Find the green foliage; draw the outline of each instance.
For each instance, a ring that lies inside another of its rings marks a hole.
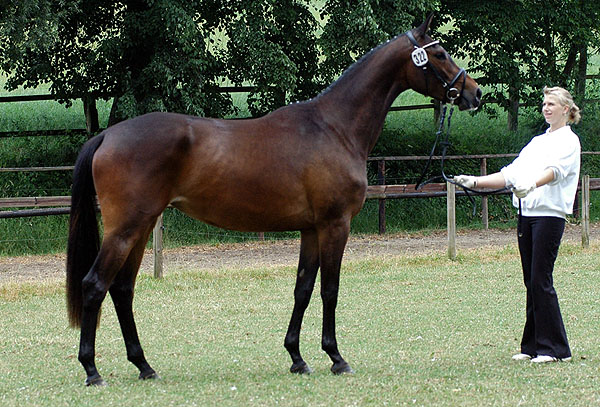
[[[547,84],[574,85],[577,58],[583,50],[600,46],[599,23],[600,3],[591,0],[547,1],[542,5],[536,0],[519,1],[507,0],[491,2],[444,0],[373,0],[358,2],[343,0],[174,0],[85,0],[32,0],[25,2],[11,1],[0,9],[0,68],[9,75],[7,89],[36,87],[47,83],[51,92],[67,104],[76,97],[115,98],[111,122],[155,110],[223,117],[234,110],[231,98],[217,91],[216,86],[226,81],[258,87],[249,95],[248,104],[252,115],[263,114],[289,102],[312,97],[333,80],[358,57],[381,42],[419,24],[430,11],[439,11],[433,24],[449,23],[440,37],[451,52],[470,61],[469,71],[483,77],[481,83],[489,85],[488,96],[497,99],[505,109],[509,107],[507,92],[515,100],[538,104],[540,87]]]
[[[222,61],[208,51],[206,45],[209,36],[224,16],[215,1],[171,1],[161,0],[147,1],[67,0],[58,2],[53,0],[34,0],[25,2],[12,2],[0,11],[0,68],[10,75],[5,86],[10,90],[22,86],[26,88],[50,82],[50,92],[66,103],[86,95],[103,98],[116,97],[113,114],[115,118],[131,117],[149,111],[166,110],[192,114],[224,115],[231,110],[230,99],[215,90],[219,75],[223,73]]]
[[[486,96],[498,100],[503,109],[509,109],[509,95],[527,104],[538,106],[542,87],[558,85],[573,88],[578,74],[574,68],[577,57],[581,55],[583,49],[599,47],[600,43],[600,26],[599,22],[600,2],[587,0],[554,0],[541,3],[537,1],[515,1],[511,0],[489,1],[442,0],[441,14],[450,28],[440,36],[448,50],[456,56],[470,60],[469,72],[480,78],[480,84],[491,85]]]
[[[321,18],[327,21],[318,42],[325,58],[321,66],[321,73],[327,82],[334,80],[340,72],[351,64],[358,57],[385,40],[402,33],[425,20],[427,13],[438,8],[439,0],[416,1],[384,0],[374,0],[355,2],[344,0],[327,0],[321,11]]]
[[[309,8],[312,1],[302,0],[238,0],[231,2],[231,7],[237,11],[234,19],[226,26],[228,77],[236,84],[250,83],[257,87],[248,97],[249,110],[255,116],[259,116],[285,104],[287,100],[303,100],[314,96],[322,86],[318,81],[318,51],[315,46],[318,23]]]
[[[68,228],[68,215],[55,215],[51,216],[7,219],[0,219],[0,256],[27,256],[43,254],[62,253],[66,252],[66,247]]]
[[[147,3],[136,1],[127,2],[122,10],[122,24],[114,39],[120,43],[120,69],[123,74],[119,84],[116,114],[120,117],[127,118],[151,111],[171,111],[196,115],[221,116],[231,111],[231,101],[229,97],[215,90],[224,69],[222,60],[218,54],[211,53],[206,45],[212,32],[226,15],[222,14],[213,1],[175,1],[157,0]]]

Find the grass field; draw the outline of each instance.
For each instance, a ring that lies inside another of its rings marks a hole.
[[[555,270],[555,282],[574,358],[569,362],[540,366],[512,361],[509,356],[518,351],[524,315],[524,293],[516,248],[512,246],[462,253],[456,262],[441,256],[391,257],[383,261],[349,262],[343,266],[337,323],[340,350],[356,371],[355,375],[338,377],[329,373],[330,361],[320,349],[321,301],[316,294],[304,320],[301,342],[304,357],[316,372],[310,376],[298,376],[287,373],[291,362],[282,345],[292,306],[294,270],[290,268],[216,270],[212,273],[178,269],[159,281],[143,274],[138,282],[134,307],[146,356],[163,379],[152,382],[138,382],[136,369],[126,359],[123,342],[110,301],[106,301],[97,343],[97,360],[100,372],[109,383],[108,388],[92,389],[83,387],[84,372],[77,360],[78,332],[67,328],[62,283],[13,284],[0,286],[0,378],[0,406],[275,406],[372,406],[395,405],[440,406],[587,406],[600,404],[600,311],[597,278],[600,248],[597,244],[586,250],[570,245],[562,246]]]

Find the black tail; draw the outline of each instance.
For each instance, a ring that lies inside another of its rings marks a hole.
[[[96,216],[96,193],[92,173],[92,162],[95,152],[103,141],[104,135],[100,134],[85,143],[77,159],[73,174],[73,181],[71,197],[71,205],[67,251],[66,276],[66,290],[68,315],[71,326],[80,327],[83,304],[82,281],[92,266],[98,254],[100,246],[99,228]]]

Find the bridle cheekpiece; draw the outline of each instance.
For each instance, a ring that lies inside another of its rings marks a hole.
[[[428,68],[435,75],[438,80],[440,80],[443,86],[446,90],[446,96],[449,102],[452,104],[460,97],[464,89],[466,82],[466,72],[464,68],[461,68],[454,78],[449,83],[442,77],[438,71],[429,60],[428,55],[425,48],[439,44],[439,41],[433,41],[423,46],[419,45],[411,31],[407,31],[406,35],[415,48],[411,54],[412,59],[415,66],[422,68],[425,73]],[[461,76],[463,80],[460,92],[455,86],[455,85]]]

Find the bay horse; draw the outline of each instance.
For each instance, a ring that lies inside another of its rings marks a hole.
[[[95,366],[95,339],[101,305],[107,293],[111,296],[124,338],[128,358],[139,370],[141,380],[159,377],[146,360],[139,340],[132,309],[134,286],[146,243],[158,217],[169,204],[194,218],[221,228],[252,232],[297,230],[301,232],[300,253],[294,295],[294,305],[284,344],[292,359],[291,372],[307,374],[313,372],[300,355],[299,340],[302,320],[312,294],[318,269],[321,273],[321,295],[323,304],[322,347],[333,363],[331,370],[334,374],[353,373],[352,367],[340,356],[336,339],[335,320],[342,257],[349,233],[351,220],[364,204],[367,189],[366,160],[380,133],[389,107],[399,94],[409,88],[443,102],[455,102],[461,110],[477,109],[482,93],[475,81],[456,65],[444,49],[427,35],[431,19],[430,15],[420,26],[377,47],[354,64],[326,90],[311,100],[286,106],[260,118],[240,120],[222,120],[167,113],[151,113],[118,123],[86,142],[77,158],[73,178],[66,270],[67,309],[71,326],[80,328],[79,360],[87,374],[86,385],[106,385]],[[96,212],[96,194],[104,227],[104,237],[100,244]]]

